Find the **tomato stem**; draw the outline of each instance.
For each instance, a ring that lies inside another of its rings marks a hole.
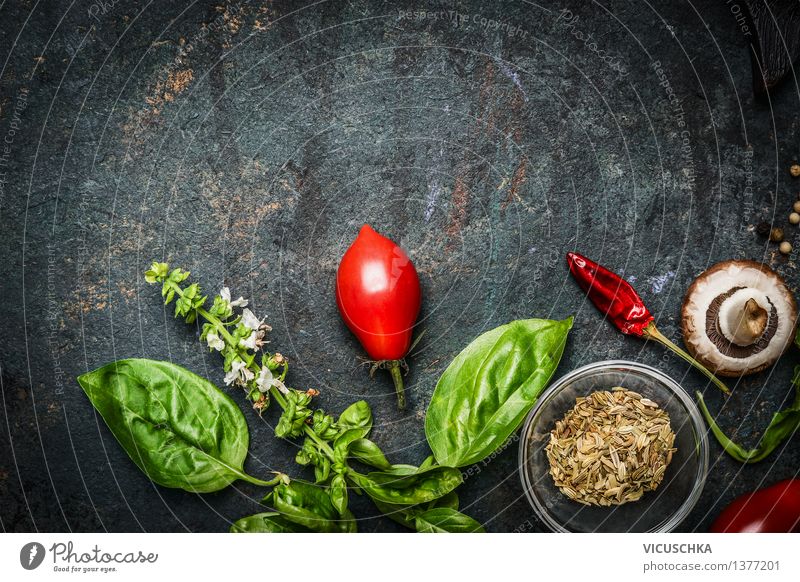
[[[387,367],[392,377],[397,395],[398,408],[401,410],[405,409],[406,403],[404,388],[401,370],[401,362],[398,360],[393,360],[388,362],[387,363]]]

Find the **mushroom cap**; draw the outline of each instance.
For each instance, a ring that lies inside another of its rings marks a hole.
[[[781,276],[767,266],[750,260],[729,260],[714,265],[698,276],[688,289],[682,307],[682,328],[685,345],[694,358],[719,376],[738,377],[758,372],[773,364],[792,342],[797,322],[797,306],[794,298]],[[767,325],[763,329],[763,333],[749,345],[744,346],[727,339],[729,320],[720,321],[719,313],[726,314],[725,302],[734,297],[740,297],[745,289],[750,289],[750,295],[769,304]]]

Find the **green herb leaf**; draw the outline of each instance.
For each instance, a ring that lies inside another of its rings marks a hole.
[[[372,472],[366,475],[362,475],[353,471],[348,472],[348,476],[374,500],[385,503],[397,505],[416,505],[433,501],[451,493],[463,480],[460,470],[454,468],[438,466],[423,470],[408,466],[396,466],[392,470]]]
[[[259,484],[267,484],[244,473],[243,466],[248,447],[249,435],[243,414],[231,399],[208,381],[179,366],[166,362],[141,359],[119,360],[77,378],[81,386],[114,435],[134,462],[151,480],[163,486],[201,493],[217,491],[240,479]]]
[[[337,425],[343,430],[359,429],[362,431],[361,438],[368,435],[372,427],[372,413],[367,401],[358,401],[351,405],[341,413],[337,421]]]
[[[392,466],[386,458],[380,448],[373,442],[365,438],[361,438],[350,443],[349,448],[349,455],[353,458],[365,464],[378,469],[385,470],[391,469]]]
[[[442,507],[424,511],[416,514],[414,518],[415,526],[417,531],[423,533],[486,533],[481,524],[472,518],[451,508]]]
[[[361,439],[363,434],[362,429],[349,429],[340,434],[334,441],[333,446],[334,446],[335,460],[344,463],[346,460],[352,443]]]
[[[331,461],[327,457],[320,455],[317,462],[314,467],[315,481],[317,483],[323,483],[327,481],[330,476],[331,468]]]
[[[437,461],[442,465],[460,467],[479,462],[500,447],[519,426],[551,378],[561,358],[572,322],[571,317],[562,321],[534,319],[515,321],[480,335],[459,354],[445,371],[437,384],[426,414],[425,429],[427,439]]]
[[[347,509],[348,503],[348,494],[347,485],[344,477],[342,474],[338,474],[333,477],[330,486],[330,497],[333,505],[340,514],[344,514]]]
[[[770,454],[785,440],[797,431],[800,426],[800,365],[795,370],[792,382],[795,389],[795,398],[790,406],[774,414],[772,419],[755,448],[748,450],[737,444],[727,437],[711,415],[704,401],[702,394],[698,390],[696,394],[700,408],[712,432],[725,451],[732,457],[742,463],[754,463],[762,460]]]
[[[288,483],[281,483],[275,487],[271,493],[266,496],[264,500],[271,503],[276,510],[287,520],[317,532],[350,532],[355,531],[355,522],[348,511],[340,513],[336,508],[326,490],[318,486],[298,480],[293,480]]]
[[[242,518],[233,523],[230,529],[230,533],[293,533],[307,532],[311,531],[284,518],[278,512],[265,512]]]
[[[427,504],[419,506],[414,506],[391,504],[373,500],[376,506],[383,514],[398,523],[408,528],[416,530],[417,528],[415,517],[420,513],[437,508],[446,508],[458,511],[459,507],[459,499],[457,493],[454,491]]]
[[[435,457],[433,455],[429,455],[420,465],[420,469],[426,469],[433,466],[437,465]]]
[[[150,270],[145,271],[145,278],[146,282],[151,284],[157,282],[162,281],[166,278],[168,270],[168,265],[165,263],[153,262]]]

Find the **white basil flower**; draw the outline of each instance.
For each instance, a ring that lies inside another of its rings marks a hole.
[[[231,307],[246,307],[249,301],[241,297],[231,302],[231,295],[229,287],[223,287],[220,291],[220,295],[222,299],[229,303]]]
[[[235,384],[244,385],[255,377],[254,373],[248,369],[246,364],[242,359],[237,359],[232,362],[231,370],[226,375],[224,379],[225,384],[228,385]]]
[[[266,392],[273,386],[277,387],[284,394],[288,393],[288,390],[280,379],[274,377],[273,373],[268,367],[264,366],[261,371],[256,381],[258,388],[261,392]]]
[[[209,347],[218,351],[222,351],[225,346],[225,342],[219,337],[215,331],[209,331],[206,336],[206,339]]]
[[[239,345],[248,349],[252,350],[256,350],[260,347],[259,342],[259,332],[253,330],[247,339],[240,339]]]
[[[249,309],[245,308],[242,313],[241,323],[247,328],[254,331],[259,329],[263,322],[256,317]]]

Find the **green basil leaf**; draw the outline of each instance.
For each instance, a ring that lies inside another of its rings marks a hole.
[[[462,467],[481,461],[501,446],[519,426],[551,378],[561,358],[572,322],[572,317],[561,321],[534,319],[514,321],[480,335],[457,356],[439,379],[426,414],[425,429],[427,439],[436,459],[443,466]]]
[[[792,382],[795,389],[795,395],[794,400],[790,406],[774,414],[772,419],[755,448],[748,450],[737,444],[727,437],[711,415],[704,401],[702,394],[698,390],[696,394],[700,408],[712,432],[725,451],[736,460],[742,463],[753,463],[761,461],[774,451],[782,442],[794,434],[800,427],[800,365],[795,370]]]
[[[459,499],[457,493],[454,491],[423,506],[412,506],[386,503],[373,499],[376,506],[385,516],[402,525],[411,529],[417,529],[415,517],[419,514],[435,508],[446,508],[458,511],[459,505]]]
[[[330,486],[330,497],[333,505],[340,514],[344,514],[347,509],[348,501],[348,494],[347,485],[344,476],[340,474],[336,474],[332,480]]]
[[[357,429],[348,429],[338,435],[334,442],[335,453],[341,451],[342,459],[343,462],[345,460],[354,442],[362,439],[363,435],[362,429],[355,428]]]
[[[354,403],[342,412],[337,421],[337,425],[343,430],[360,429],[362,432],[361,437],[366,437],[369,433],[372,427],[372,415],[371,410],[367,402],[362,400]]]
[[[314,467],[315,478],[315,482],[318,484],[327,481],[330,476],[331,467],[331,463],[329,459],[325,456],[320,455],[319,459],[319,463]]]
[[[411,529],[416,529],[414,518],[415,507],[411,506],[396,504],[382,502],[377,499],[373,499],[373,502],[382,514],[399,524]]]
[[[78,377],[79,383],[116,438],[136,465],[152,480],[159,485],[200,493],[218,491],[238,479],[260,484],[266,483],[243,473],[243,465],[248,449],[249,435],[244,416],[234,401],[208,381],[179,366],[166,362],[141,359],[127,359],[112,363]]]
[[[361,438],[350,443],[349,450],[349,455],[359,461],[365,464],[378,469],[385,470],[391,469],[392,466],[386,458],[377,444],[365,438]]]
[[[354,531],[355,523],[350,512],[340,513],[335,507],[327,491],[319,486],[296,480],[290,482],[277,485],[264,501],[271,501],[272,506],[287,520],[317,532],[347,532]]]
[[[429,455],[420,465],[420,469],[427,469],[427,468],[435,466],[437,464],[436,461],[435,457],[433,455]]]
[[[417,531],[423,533],[486,533],[481,524],[472,518],[456,510],[449,508],[443,507],[428,510],[416,514],[414,518],[415,526]]]
[[[433,501],[450,493],[462,483],[462,477],[461,472],[454,468],[437,466],[424,470],[411,472],[403,465],[401,470],[396,467],[391,471],[382,471],[372,472],[366,475],[362,475],[352,471],[348,474],[357,486],[361,487],[372,500],[395,505],[416,505]]]
[[[265,512],[242,518],[233,523],[230,529],[230,533],[293,533],[308,532],[308,529],[293,523],[282,517],[279,513],[273,512]]]
[[[459,498],[457,492],[454,491],[447,495],[429,504],[428,509],[439,508],[449,508],[454,510],[458,510],[460,503]]]

